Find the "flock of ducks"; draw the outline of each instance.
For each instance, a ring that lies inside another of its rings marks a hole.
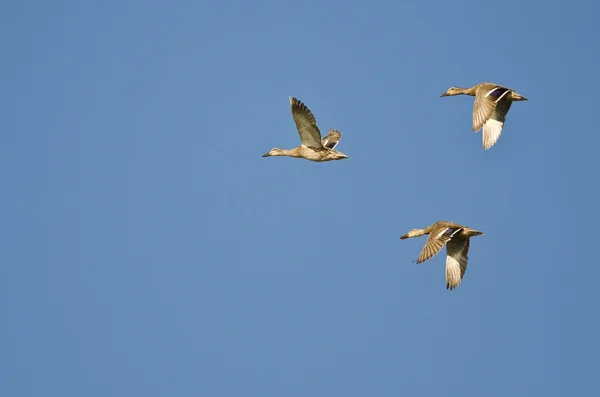
[[[413,229],[399,238],[403,239],[428,235],[428,238],[416,262],[421,263],[436,255],[446,245],[446,288],[452,290],[459,286],[466,272],[470,242],[470,238],[484,233],[456,223],[444,221],[439,221],[423,229]],[[443,93],[441,97],[461,95],[475,96],[472,128],[475,133],[482,129],[482,146],[486,151],[496,144],[501,135],[506,117],[513,101],[524,101],[528,99],[513,90],[493,83],[482,82],[470,88],[451,87]],[[341,139],[341,133],[335,129],[330,129],[325,137],[322,137],[313,114],[306,105],[296,98],[290,97],[291,112],[300,137],[301,145],[290,150],[274,148],[261,157],[278,156],[285,156],[301,158],[316,162],[321,162],[346,159],[350,157],[335,149]]]

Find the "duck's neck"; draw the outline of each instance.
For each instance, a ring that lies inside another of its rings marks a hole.
[[[289,149],[276,149],[272,151],[270,155],[273,156],[293,156],[293,149],[287,150]]]
[[[292,156],[294,155],[294,151],[291,149],[282,149],[280,154],[277,155],[282,156]]]
[[[466,88],[456,87],[455,90],[455,94],[453,95],[469,95],[474,96],[476,95],[477,85],[472,87]]]
[[[419,237],[430,233],[426,230],[424,229],[414,229],[409,233],[409,237]]]

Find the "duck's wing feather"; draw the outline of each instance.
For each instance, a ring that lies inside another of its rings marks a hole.
[[[423,248],[416,263],[421,263],[429,259],[438,253],[448,241],[450,241],[454,235],[462,230],[462,228],[457,226],[443,226],[445,227],[438,228],[431,232],[424,247]]]
[[[507,88],[492,84],[483,84],[477,89],[476,94],[473,111],[473,124],[472,129],[476,132],[480,130],[492,115],[496,107],[497,103],[508,96],[512,90]]]
[[[470,247],[470,238],[457,237],[450,240],[447,244],[446,249],[447,253],[446,268],[446,288],[451,290],[456,288],[461,283],[467,268],[469,245]]]
[[[330,129],[327,136],[322,139],[322,145],[326,148],[331,149],[333,150],[337,145],[341,139],[341,134],[338,130],[334,129]]]
[[[293,97],[290,97],[290,102],[293,118],[300,136],[301,142],[302,145],[310,148],[317,149],[322,148],[320,131],[318,127],[314,116],[310,110],[299,100]]]
[[[492,114],[483,126],[482,143],[484,149],[487,150],[493,146],[497,142],[500,137],[507,114],[513,102],[505,97],[504,96],[496,105]]]

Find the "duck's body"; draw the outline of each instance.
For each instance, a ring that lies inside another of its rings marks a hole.
[[[469,88],[451,87],[440,97],[460,95],[469,95],[475,97],[473,113],[473,131],[477,132],[483,128],[482,139],[483,149],[487,150],[493,146],[498,140],[501,135],[506,116],[511,106],[513,101],[524,101],[528,99],[510,89],[493,83],[483,82]]]
[[[261,157],[278,156],[286,156],[298,158],[303,158],[311,161],[322,162],[336,160],[340,160],[348,157],[334,150],[328,149],[315,149],[301,145],[290,150],[275,148]]]
[[[289,150],[277,148],[273,148],[269,152],[262,155],[262,157],[277,156],[286,156],[306,159],[311,161],[320,162],[345,159],[349,157],[338,151],[334,150],[341,138],[341,134],[338,130],[330,129],[327,136],[322,138],[314,116],[310,110],[300,101],[294,97],[290,97],[290,102],[292,114],[301,140],[301,145],[295,148]]]
[[[401,236],[401,239],[406,239],[412,237],[418,237],[424,235],[429,235],[426,243],[416,262],[421,263],[429,259],[438,253],[445,245],[447,250],[446,271],[446,288],[451,290],[456,288],[461,282],[466,271],[468,259],[468,253],[470,245],[470,237],[484,234],[484,233],[459,224],[445,221],[439,221],[424,229],[412,229],[405,235]]]

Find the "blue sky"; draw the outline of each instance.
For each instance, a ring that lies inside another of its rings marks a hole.
[[[3,53],[1,168],[2,194],[0,305],[0,394],[4,396],[262,396],[424,396],[595,395],[599,355],[597,289],[600,272],[592,239],[598,216],[599,137],[594,119],[598,102],[598,7],[594,2],[474,1],[395,2],[283,1],[122,1],[13,2],[2,7],[0,30]],[[399,240],[410,229],[424,227],[438,220],[451,220],[486,232],[471,241],[469,269],[456,291],[445,290],[444,253],[420,265],[414,263],[426,239]],[[481,135],[471,132],[472,97],[439,98],[449,86],[471,86],[484,80],[509,86],[530,100],[513,104],[499,142],[489,151],[481,149]],[[292,148],[299,143],[287,97],[296,96],[311,108],[321,129],[337,128],[344,134],[338,148],[351,159],[323,164],[282,157],[261,158],[272,147]]]

